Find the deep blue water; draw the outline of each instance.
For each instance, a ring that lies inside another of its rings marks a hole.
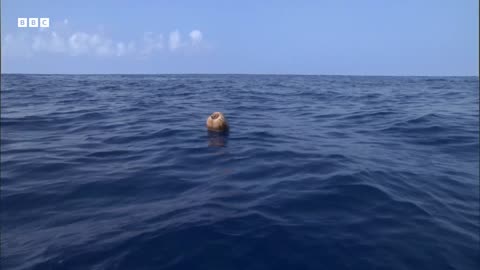
[[[202,75],[2,75],[1,110],[1,262],[4,269],[359,269],[479,269],[479,142],[478,77],[368,77],[334,76]],[[232,126],[229,134],[207,133],[204,120],[214,111],[223,111]]]

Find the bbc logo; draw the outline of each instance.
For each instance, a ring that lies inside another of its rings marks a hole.
[[[31,27],[35,28],[40,27],[48,28],[49,26],[49,18],[18,18],[18,27]]]

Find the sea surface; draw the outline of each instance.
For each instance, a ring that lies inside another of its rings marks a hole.
[[[1,87],[1,269],[249,269],[463,269],[480,269],[479,156],[479,77],[404,77],[237,75],[26,75],[2,74]],[[228,133],[206,132],[205,119],[214,111],[222,111],[232,127]]]

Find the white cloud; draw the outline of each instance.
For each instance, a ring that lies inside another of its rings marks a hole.
[[[180,34],[178,30],[174,30],[176,31],[171,32],[169,38],[169,49],[173,51],[178,49],[181,45],[181,39]]]
[[[202,32],[198,30],[192,30],[189,35],[191,39],[193,45],[197,45],[198,44],[202,41],[203,37]]]
[[[32,49],[35,51],[40,51],[46,49],[44,48],[48,48],[48,46],[43,38],[37,36],[33,38]],[[9,39],[10,40],[6,42],[8,42],[11,40]]]
[[[64,39],[62,37],[58,36],[56,32],[52,32],[51,37],[51,47],[53,52],[63,52],[66,50],[65,43]]]
[[[101,56],[110,56],[115,55],[120,56],[124,55],[126,51],[125,47],[122,42],[115,43],[109,38],[97,33],[93,34],[89,34],[84,32],[78,32],[71,35],[68,40],[68,50],[69,54],[73,55],[77,55],[90,54]]]
[[[83,53],[87,53],[89,49],[90,37],[88,34],[81,32],[77,33],[72,34],[68,40],[69,48],[71,49],[71,53],[74,55],[78,55]]]
[[[31,57],[33,53],[32,51],[33,41],[24,33],[20,33],[16,35],[10,34],[8,32],[4,38],[4,42],[1,47],[2,53],[2,57],[6,55],[17,57]]]
[[[136,49],[136,45],[134,41],[130,41],[127,46],[127,51],[130,52],[134,52]]]
[[[107,56],[117,54],[114,45],[113,47],[113,42],[110,40],[106,40],[101,43],[95,48],[95,53],[102,56]]]
[[[116,49],[117,53],[116,54],[117,56],[121,56],[125,55],[126,51],[126,47],[123,42],[118,42],[116,45]]]
[[[163,49],[163,35],[159,34],[155,36],[152,32],[146,32],[145,34],[144,32],[143,43],[143,47],[140,53],[145,56],[150,54],[156,51],[159,51]]]
[[[33,38],[32,48],[34,52],[40,52],[44,51],[54,53],[61,53],[66,51],[66,47],[65,40],[61,37],[55,32],[51,32],[46,35],[38,35]]]
[[[51,30],[55,27],[46,28],[42,31],[33,32],[23,32],[19,31],[14,34],[7,34],[3,37],[2,52],[5,56],[28,57],[37,54],[45,53],[56,54],[64,54],[73,56],[92,55],[90,56],[109,57],[113,56],[120,57],[124,57],[129,55],[143,57],[149,56],[167,49],[171,51],[186,50],[197,45],[203,41],[203,36],[202,32],[198,30],[194,30],[189,33],[191,42],[182,44],[181,33],[177,30],[170,32],[166,43],[163,35],[158,33],[148,32],[144,33],[141,39],[125,41],[112,39],[100,30],[91,33],[80,31],[70,31],[67,18],[57,24],[56,31]]]

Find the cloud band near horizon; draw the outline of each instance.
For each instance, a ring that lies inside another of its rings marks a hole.
[[[124,41],[120,40],[115,40],[99,31],[91,33],[80,31],[70,31],[68,27],[69,19],[65,19],[61,24],[58,31],[53,30],[54,26],[51,28],[38,28],[38,31],[33,32],[21,32],[22,29],[15,33],[6,33],[3,38],[2,55],[9,57],[31,57],[37,54],[45,53],[56,54],[62,54],[70,56],[75,56],[90,55],[102,57],[118,57],[131,56],[142,58],[150,56],[158,52],[167,51],[171,53],[184,49],[201,48],[204,42],[203,37],[203,33],[199,30],[195,29],[188,33],[187,40],[183,41],[182,36],[179,30],[175,30],[170,32],[166,41],[162,33],[144,32],[142,38],[135,40]]]

